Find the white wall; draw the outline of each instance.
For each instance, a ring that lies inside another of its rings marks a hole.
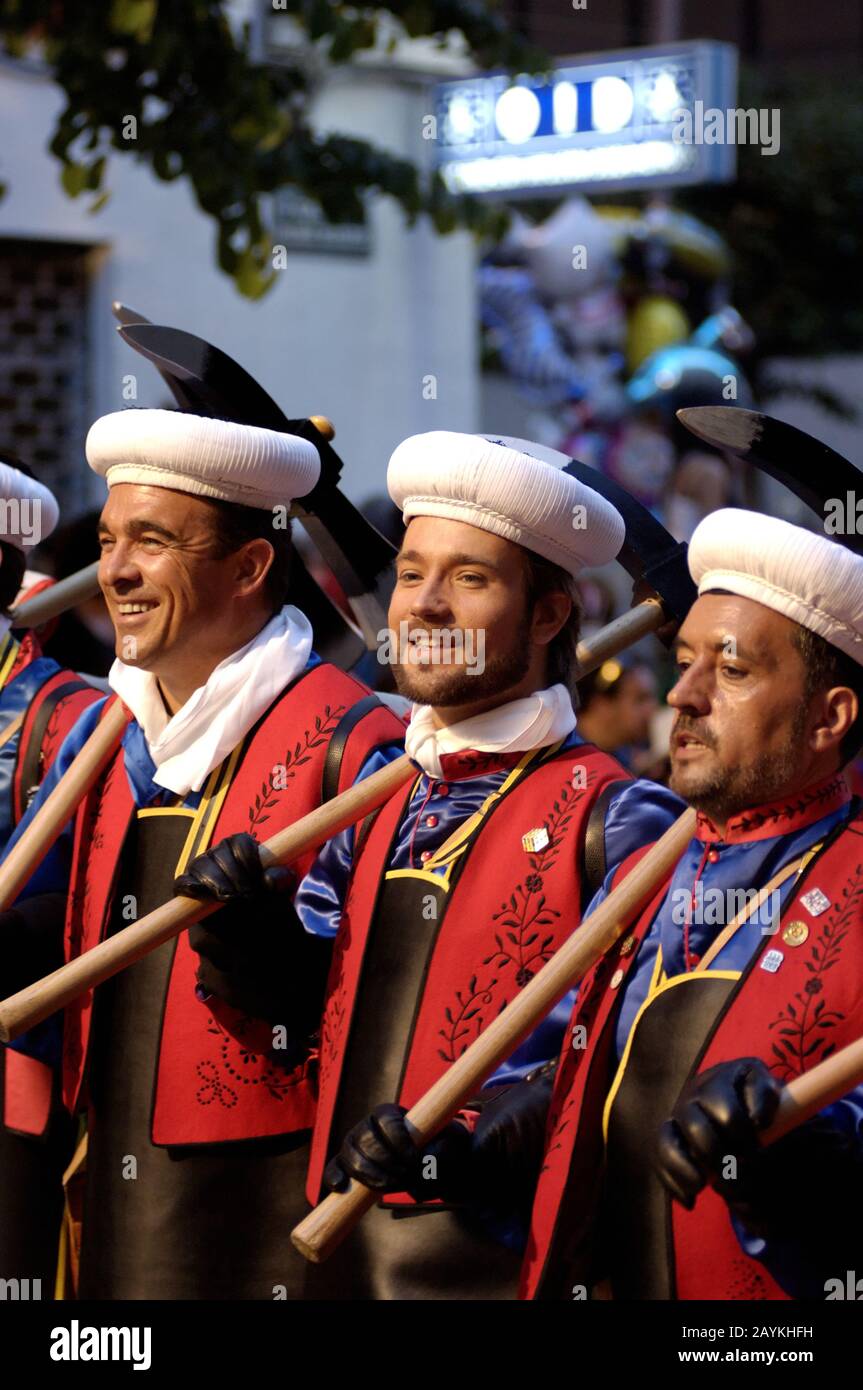
[[[112,198],[100,213],[88,215],[86,197],[71,201],[61,189],[58,164],[46,147],[63,96],[47,79],[5,61],[0,64],[0,178],[9,188],[0,205],[0,237],[67,240],[102,248],[94,275],[92,302],[92,416],[123,407],[122,379],[130,371],[138,376],[138,405],[162,405],[167,394],[155,372],[117,338],[109,302],[120,298],[154,321],[180,327],[211,340],[242,363],[290,415],[326,413],[336,424],[336,445],[346,462],[345,488],[356,500],[383,487],[386,461],[397,441],[411,433],[442,427],[469,430],[479,428],[473,241],[464,233],[438,238],[426,223],[409,232],[399,207],[378,196],[371,205],[372,253],[366,258],[291,253],[270,294],[256,304],[244,300],[214,264],[214,233],[182,180],[164,185],[127,155],[112,155],[106,177]],[[316,102],[322,126],[368,139],[410,158],[426,158],[429,150],[421,135],[422,115],[430,109],[428,77],[399,67],[370,66],[338,70],[325,81]],[[423,377],[437,377],[437,399],[423,399]]]

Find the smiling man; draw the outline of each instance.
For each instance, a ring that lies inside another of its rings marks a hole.
[[[615,556],[625,536],[622,518],[604,499],[544,459],[540,445],[435,431],[405,440],[390,459],[387,485],[407,524],[389,614],[391,632],[406,633],[395,672],[398,689],[414,703],[405,742],[419,775],[364,827],[338,935],[322,1032],[319,1104],[308,1187],[310,1201],[354,1172],[379,1186],[378,1158],[405,1139],[401,1108],[393,1103],[366,1119],[379,1102],[412,1103],[518,993],[573,930],[604,869],[667,827],[680,805],[664,788],[628,779],[618,763],[579,738],[571,695],[580,620],[573,579],[583,566],[604,564]],[[449,1299],[513,1296],[518,1263],[519,1213],[513,1208],[492,1239],[488,1229],[464,1222],[438,1200],[440,1173],[421,1163],[405,1174],[394,1208],[417,1219],[396,1221],[386,1208],[375,1210],[326,1265],[310,1272],[309,1293],[320,1298]],[[557,1054],[565,1008],[515,1053],[496,1079],[501,1084],[516,1080]],[[315,899],[315,878],[310,874],[300,892],[304,902]],[[342,856],[346,848],[335,840],[325,853]]]
[[[227,899],[241,866],[245,877],[241,900],[155,951],[65,1011],[62,1092],[69,1111],[87,1110],[89,1130],[79,1292],[85,1298],[271,1298],[298,1295],[305,1272],[286,1235],[299,1213],[315,1099],[310,1059],[330,954],[327,936],[304,931],[279,870],[263,874],[255,845],[396,754],[404,726],[358,682],[314,656],[309,620],[290,602],[290,536],[277,520],[317,481],[320,464],[315,446],[295,436],[174,412],[142,410],[109,415],[94,423],[87,440],[87,460],[110,488],[100,521],[100,582],[115,628],[117,657],[108,680],[133,715],[120,749],[26,890],[25,896],[68,889],[67,918],[40,922],[40,939],[61,955],[76,956],[173,896],[175,877],[212,842],[208,871],[182,880],[184,889]],[[66,741],[22,830],[89,736],[105,708],[103,700],[79,721]],[[18,923],[15,912],[0,915],[0,932],[11,942]],[[26,982],[0,975],[4,995]],[[300,879],[312,863],[311,854],[294,866]],[[339,884],[326,880],[332,910]]]
[[[671,739],[672,787],[698,809],[697,837],[629,934],[585,980],[572,1021],[573,1036],[589,1021],[586,1047],[565,1047],[552,1104],[544,1168],[536,1200],[525,1275],[527,1296],[567,1300],[592,1296],[658,1299],[822,1298],[863,1249],[863,1091],[854,1092],[767,1149],[758,1136],[775,1115],[782,1086],[863,1033],[863,819],[841,772],[863,741],[863,559],[835,543],[774,518],[726,509],[702,520],[690,542],[689,563],[700,594],[677,635],[678,680],[668,698],[676,713]],[[719,915],[700,906],[718,899],[728,905]],[[606,886],[625,875],[637,855]]]

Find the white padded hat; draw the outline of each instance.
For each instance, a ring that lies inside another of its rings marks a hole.
[[[863,665],[863,558],[835,541],[779,519],[746,510],[729,508],[712,512],[700,522],[693,533],[688,550],[689,569],[700,594],[719,589],[750,598],[820,635],[859,663]]]
[[[105,478],[109,487],[119,483],[148,484],[268,510],[309,494],[321,474],[319,453],[312,443],[297,436],[171,410],[131,409],[102,416],[90,427],[85,446],[89,467]]]
[[[59,517],[59,507],[54,495],[46,486],[9,464],[0,462],[0,541],[8,542],[20,550],[26,551],[40,544],[56,527]]]
[[[625,524],[620,514],[606,499],[561,470],[566,456],[527,441],[489,436],[436,431],[409,437],[398,446],[390,459],[387,478],[390,495],[402,511],[405,522],[416,516],[435,516],[458,520],[499,535],[540,555],[574,575],[587,566],[603,566],[617,555],[625,538]]]

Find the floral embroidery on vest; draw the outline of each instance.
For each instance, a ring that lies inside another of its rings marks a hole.
[[[64,728],[64,708],[70,700],[77,700],[80,692],[73,692],[62,697],[55,705],[48,719],[43,736],[39,759],[39,780],[41,780],[47,767],[52,763],[56,752],[65,735],[68,730]]]
[[[825,1059],[836,1049],[827,1031],[836,1027],[845,1017],[844,1013],[826,1008],[825,1001],[818,998],[824,987],[824,974],[838,963],[843,943],[854,918],[858,919],[863,895],[863,864],[847,881],[842,891],[838,914],[826,918],[805,962],[805,967],[810,976],[802,990],[794,995],[794,1002],[789,1001],[768,1028],[779,1030],[771,1048],[776,1059],[771,1068],[785,1080],[801,1075],[806,1068]]]
[[[552,805],[552,813],[544,823],[550,839],[544,849],[529,856],[529,870],[497,912],[492,914],[491,923],[498,922],[502,930],[492,932],[497,947],[481,962],[497,971],[495,976],[478,987],[476,974],[469,980],[466,992],[455,990],[455,1002],[444,1009],[445,1026],[438,1031],[446,1046],[437,1053],[450,1064],[468,1048],[471,1033],[476,1038],[486,1025],[488,1009],[500,1014],[516,990],[523,988],[553,955],[554,932],[540,939],[540,930],[553,925],[562,913],[549,904],[545,893],[546,877],[556,864],[578,803],[590,789],[597,776],[592,772],[587,775],[584,787],[574,788],[566,782]],[[505,978],[501,973],[510,966],[514,967]]]
[[[314,717],[315,731],[305,730],[302,740],[298,740],[293,750],[288,749],[280,762],[275,762],[269,776],[262,784],[260,793],[256,795],[253,806],[249,807],[249,832],[253,833],[256,827],[265,823],[269,818],[268,812],[277,804],[278,794],[286,789],[288,784],[295,776],[298,768],[308,762],[310,751],[327,743],[346,710],[346,705],[338,705],[334,711],[328,703],[324,708],[324,720],[319,716]]]
[[[262,1086],[273,1099],[280,1101],[307,1077],[308,1066],[289,1071],[267,1059],[260,1051],[254,1050],[251,1041],[252,1034],[259,1038],[261,1030],[260,1020],[244,1017],[234,1027],[235,1037],[221,1026],[217,1019],[209,1015],[206,1032],[220,1036],[220,1055],[219,1068],[211,1061],[204,1060],[196,1064],[196,1072],[203,1084],[196,1092],[196,1102],[200,1105],[209,1105],[215,1100],[230,1109],[238,1103],[240,1088],[246,1086]],[[219,1070],[226,1075],[220,1077]]]

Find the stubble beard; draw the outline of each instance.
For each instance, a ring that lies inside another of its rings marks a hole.
[[[727,767],[721,766],[693,778],[684,766],[676,770],[673,759],[669,787],[692,806],[715,822],[722,825],[731,817],[745,810],[768,803],[783,795],[799,771],[801,739],[806,727],[807,709],[798,706],[788,737],[780,749],[768,752],[745,766]]]
[[[486,657],[484,669],[473,674],[463,666],[428,665],[425,671],[413,666],[395,665],[394,676],[398,693],[416,703],[443,708],[487,700],[498,695],[503,695],[523,680],[530,667],[531,658],[529,645],[530,619],[524,614],[507,650]]]

